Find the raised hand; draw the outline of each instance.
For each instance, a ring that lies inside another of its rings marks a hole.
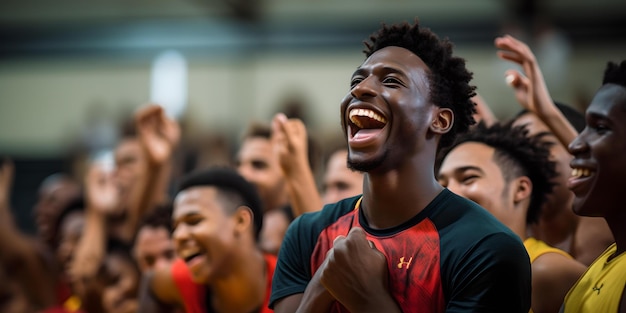
[[[274,117],[272,124],[272,136],[271,140],[275,157],[277,158],[287,183],[291,206],[296,217],[303,213],[316,211],[322,208],[321,196],[320,198],[313,173],[309,165],[308,152],[308,140],[306,127],[302,121],[298,119],[288,119],[284,114],[280,113]]]
[[[303,122],[298,119],[288,119],[284,114],[280,113],[272,119],[272,141],[274,152],[278,159],[283,172],[287,175],[300,168],[304,164],[308,169],[308,152],[307,131]]]
[[[104,165],[97,163],[93,163],[89,167],[85,181],[87,208],[88,209],[104,215],[107,215],[119,213],[121,206],[120,192],[113,178],[113,172]]]
[[[333,247],[328,253],[325,261],[318,271],[322,271],[320,282],[334,298],[352,312],[382,311],[389,312],[399,309],[388,291],[388,269],[386,257],[367,239],[364,230],[358,227],[353,227],[346,237],[340,236],[335,239]]]
[[[535,56],[529,47],[523,42],[509,35],[506,35],[495,39],[495,46],[500,50],[496,53],[502,59],[514,62],[522,67],[524,74],[514,70],[509,70],[505,72],[505,77],[507,82],[515,91],[516,98],[523,107],[532,112],[538,114],[543,114],[546,107],[554,106],[548,90],[542,73]]]
[[[537,115],[550,129],[556,136],[563,146],[567,147],[570,142],[577,136],[577,132],[558,109],[552,99],[547,88],[543,75],[534,55],[528,46],[523,42],[509,35],[496,38],[494,44],[500,50],[496,52],[500,58],[514,62],[520,65],[525,70],[523,74],[513,70],[506,71],[505,75],[507,83],[514,88],[516,98],[523,107]]]
[[[180,128],[177,122],[167,117],[162,107],[152,104],[140,109],[135,115],[135,122],[137,127],[139,138],[146,152],[148,163],[160,165],[170,159],[175,148],[179,144],[181,133]]]

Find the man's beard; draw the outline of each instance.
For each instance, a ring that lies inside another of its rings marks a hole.
[[[389,151],[387,149],[382,155],[372,160],[363,162],[351,162],[349,152],[347,158],[347,165],[349,169],[361,172],[369,172],[380,167],[383,163],[387,157]]]

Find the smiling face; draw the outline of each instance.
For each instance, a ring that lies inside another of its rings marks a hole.
[[[121,200],[125,205],[129,199],[132,187],[135,185],[143,173],[142,165],[145,161],[145,157],[138,139],[134,138],[124,138],[118,145],[115,150],[115,169],[114,173],[115,181],[120,191]]]
[[[66,177],[61,177],[57,178],[53,177],[50,180],[43,183],[39,191],[37,202],[34,207],[35,221],[40,237],[47,243],[51,244],[53,243],[58,231],[55,227],[55,222],[64,207],[68,205],[71,201],[80,195],[80,188],[78,184]]]
[[[64,274],[69,274],[69,270],[72,262],[74,253],[81,237],[82,237],[85,220],[84,213],[83,211],[76,211],[67,215],[61,223],[59,231],[59,236],[58,247],[56,251],[57,259],[62,268]]]
[[[171,264],[174,260],[175,256],[174,246],[170,236],[169,230],[164,227],[153,227],[149,225],[146,225],[139,230],[136,236],[135,249],[134,247],[135,258],[142,273],[152,270],[164,268]]]
[[[626,154],[626,88],[615,84],[604,84],[596,94],[586,112],[586,118],[587,126],[569,146],[569,151],[574,157],[571,163],[572,175],[567,184],[575,195],[573,209],[576,214],[584,216],[596,216],[607,217],[617,214],[621,206],[623,195],[623,189],[621,182],[626,173],[626,162],[624,158]]]
[[[495,149],[482,143],[474,142],[468,142],[459,145],[447,154],[441,166],[438,176],[439,182],[453,192],[477,203],[486,209],[507,226],[511,227],[514,216],[514,205],[512,184],[507,183],[501,169],[495,161],[494,157]]]
[[[348,161],[351,168],[361,171],[371,171],[375,169],[386,170],[401,162],[407,155],[412,156],[421,150],[436,107],[429,102],[428,67],[420,58],[407,49],[391,46],[375,52],[362,64],[352,76],[350,93],[344,98],[341,105],[342,125],[347,137],[349,148]]]
[[[287,196],[287,189],[284,177],[278,161],[273,152],[270,139],[259,137],[251,137],[244,140],[237,156],[237,171],[248,181],[255,185],[264,204],[264,210],[270,210],[285,204]]]
[[[214,187],[202,186],[187,189],[179,193],[175,198],[173,216],[174,227],[173,238],[177,255],[185,260],[191,272],[194,281],[201,284],[210,281],[212,277],[220,275],[227,275],[228,264],[232,262],[232,258],[241,242],[241,229],[237,227],[237,214],[228,214],[227,210],[218,198],[218,190]]]

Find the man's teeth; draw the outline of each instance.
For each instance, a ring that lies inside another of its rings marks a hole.
[[[367,117],[373,119],[382,123],[386,123],[386,119],[375,112],[371,110],[365,109],[354,109],[349,112],[349,117],[352,122],[359,128],[363,128],[363,124],[361,123],[357,117]]]
[[[199,254],[199,251],[194,249],[193,250],[189,249],[190,250],[184,250],[179,253],[179,256],[184,259],[187,259],[195,255]]]
[[[586,177],[590,176],[591,172],[589,169],[575,168],[571,170],[573,171],[572,172],[571,175],[574,177]]]

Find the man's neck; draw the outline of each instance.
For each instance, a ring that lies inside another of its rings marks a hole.
[[[383,229],[397,226],[408,220],[423,210],[444,188],[435,180],[433,170],[425,170],[423,165],[418,167],[400,168],[381,174],[376,174],[366,173],[364,177],[363,200],[362,202],[364,213],[368,220],[370,228]]]
[[[231,268],[230,275],[213,280],[210,287],[211,293],[211,303],[206,303],[213,307],[216,312],[235,312],[248,313],[254,311],[263,305],[267,291],[267,265],[262,252],[256,248],[251,248],[248,252],[238,255],[232,264]]]
[[[535,238],[543,241],[552,246],[560,249],[569,253],[573,253],[573,240],[578,222],[578,217],[572,213],[564,210],[561,210],[559,214],[554,214],[548,217],[542,215],[537,224],[529,225],[529,235]]]

